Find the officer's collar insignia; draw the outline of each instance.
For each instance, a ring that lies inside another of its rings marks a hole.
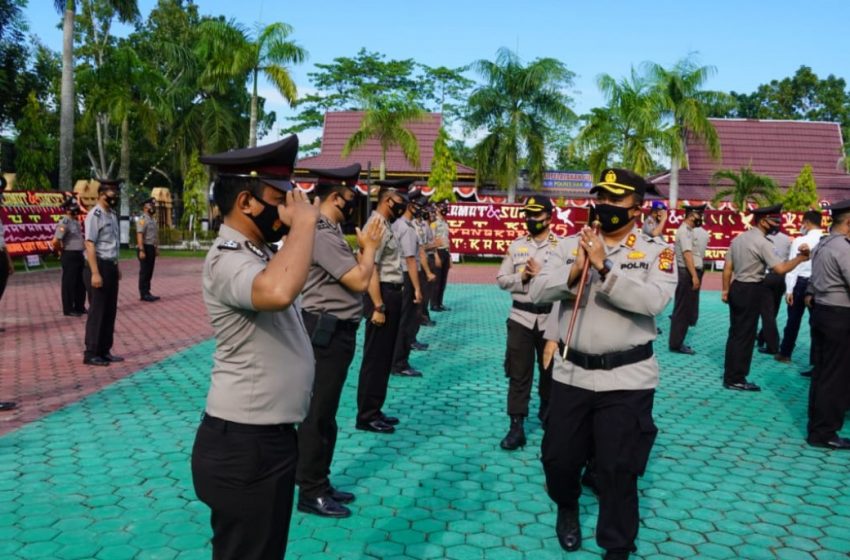
[[[250,240],[246,240],[245,243],[246,247],[253,253],[264,260],[268,260],[268,256],[260,248],[253,244]]]
[[[233,240],[226,240],[218,245],[219,249],[232,250],[236,250],[240,248],[240,244]]]
[[[631,233],[628,237],[625,243],[627,247],[631,248],[635,245],[637,237],[634,233]]]

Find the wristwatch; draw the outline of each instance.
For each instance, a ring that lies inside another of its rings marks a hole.
[[[604,280],[608,272],[612,270],[614,266],[613,262],[609,259],[606,258],[603,262],[603,267],[599,271],[600,278]]]
[[[382,303],[382,304],[375,307],[375,311],[376,311],[383,314],[387,311],[386,310],[385,304]]]

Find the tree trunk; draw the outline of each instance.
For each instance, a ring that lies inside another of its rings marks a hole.
[[[673,210],[677,207],[678,201],[679,171],[680,161],[678,157],[675,156],[671,158],[670,183],[669,192],[669,201],[670,209]]]
[[[72,191],[74,127],[75,103],[74,80],[73,37],[75,13],[73,9],[66,9],[64,14],[63,29],[63,47],[62,62],[63,60],[60,103],[60,146],[59,169],[59,190]]]
[[[130,132],[129,127],[129,119],[127,115],[125,115],[121,124],[121,148],[120,163],[118,177],[123,179],[128,183],[130,183],[129,179],[130,167],[130,141],[129,136]]]
[[[516,180],[508,186],[507,195],[507,202],[513,204],[516,200]]]
[[[388,150],[382,148],[381,160],[380,164],[379,173],[379,177],[382,181],[386,179],[386,151]]]
[[[255,147],[257,143],[258,93],[258,86],[257,81],[258,77],[258,73],[256,69],[253,70],[253,87],[251,101],[250,114],[249,147]]]

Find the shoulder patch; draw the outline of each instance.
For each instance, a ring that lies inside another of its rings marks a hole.
[[[267,255],[258,247],[248,240],[246,240],[245,243],[246,247],[253,253],[264,260],[268,260]]]
[[[217,246],[221,250],[236,250],[240,249],[240,244],[233,240],[226,240]]]
[[[145,223],[145,222],[144,218],[140,218],[138,222],[140,227],[144,227]]]
[[[669,273],[673,273],[673,265],[675,256],[673,250],[668,247],[661,251],[659,255],[659,270]]]

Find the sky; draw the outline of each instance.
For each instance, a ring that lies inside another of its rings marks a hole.
[[[432,0],[423,3],[406,0],[315,0],[302,2],[263,0],[196,0],[201,14],[224,15],[250,27],[282,21],[294,26],[293,38],[309,51],[308,63],[292,68],[292,75],[302,91],[310,87],[307,74],[315,62],[326,63],[337,57],[355,55],[362,47],[398,59],[412,58],[430,66],[460,67],[478,59],[493,59],[500,46],[516,50],[525,62],[540,57],[555,57],[576,73],[573,109],[580,114],[605,103],[596,86],[596,77],[603,72],[618,78],[629,74],[630,68],[648,60],[668,67],[693,52],[701,64],[715,66],[717,71],[705,88],[723,91],[753,92],[760,84],[790,76],[802,65],[810,66],[818,76],[836,75],[850,81],[850,34],[843,28],[850,19],[849,0],[715,0],[711,2],[691,0],[592,0],[581,2],[570,0]],[[30,0],[25,13],[31,32],[52,49],[61,50],[60,17],[47,0]],[[269,109],[277,111],[279,129],[285,116],[294,114],[271,86],[260,84]],[[143,18],[157,2],[138,0]],[[117,26],[116,34],[127,34],[131,29]],[[275,133],[264,141],[278,139]]]

